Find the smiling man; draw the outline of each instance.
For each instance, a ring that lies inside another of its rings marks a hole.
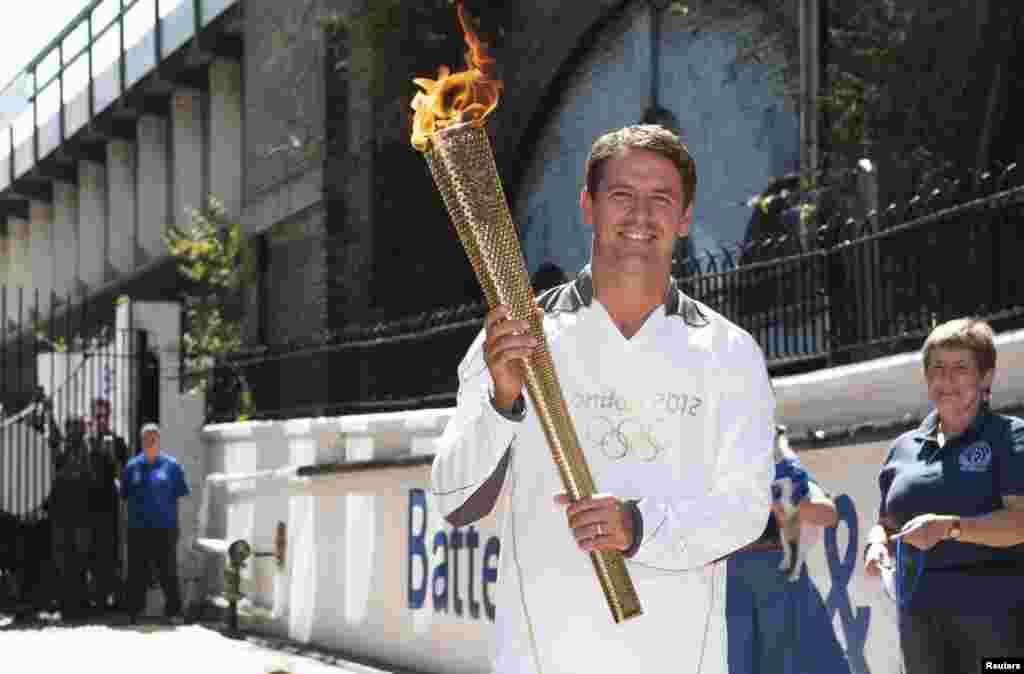
[[[593,228],[592,261],[575,279],[540,295],[546,336],[585,456],[602,495],[569,504],[534,409],[524,398],[521,362],[537,346],[523,321],[508,320],[506,307],[495,307],[459,367],[458,407],[442,438],[433,467],[433,491],[447,520],[458,527],[473,522],[492,510],[503,487],[508,492],[510,510],[504,518],[493,668],[498,673],[639,672],[724,672],[724,567],[718,560],[758,538],[769,510],[774,400],[761,350],[747,333],[707,307],[681,293],[670,273],[675,240],[686,234],[692,218],[696,184],[695,166],[680,138],[660,126],[631,126],[600,137],[592,148],[580,204],[585,221]],[[623,552],[645,612],[620,625],[613,624],[587,552],[594,550]]]

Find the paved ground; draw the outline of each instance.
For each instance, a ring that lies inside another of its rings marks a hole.
[[[252,637],[242,640],[228,639],[210,625],[171,626],[157,622],[133,626],[120,619],[108,619],[102,624],[65,625],[57,623],[37,623],[30,626],[17,626],[0,614],[0,672],[22,672],[94,674],[400,674],[344,660],[336,655],[317,651],[305,646]]]

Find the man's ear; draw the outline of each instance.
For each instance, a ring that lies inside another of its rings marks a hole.
[[[692,201],[684,211],[676,229],[677,236],[682,237],[687,236],[693,220],[694,205]]]
[[[981,377],[980,385],[982,392],[990,392],[991,390],[995,372],[995,368],[992,368]]]
[[[584,223],[593,226],[593,200],[588,190],[585,187],[580,194],[580,207],[583,214]]]

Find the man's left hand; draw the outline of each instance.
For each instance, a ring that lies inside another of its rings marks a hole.
[[[928,550],[946,538],[956,518],[951,516],[930,513],[917,516],[908,521],[899,532],[889,538],[893,540],[902,540],[918,549]]]
[[[555,496],[555,503],[565,507],[570,527],[580,549],[586,552],[596,551],[613,552],[621,552],[627,550],[633,542],[633,520],[628,508],[622,500],[614,496],[606,495],[596,495],[573,503],[567,494],[562,493]]]

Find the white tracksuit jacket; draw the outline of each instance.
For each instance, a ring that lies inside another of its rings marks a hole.
[[[490,511],[501,488],[509,490],[510,508],[503,518],[493,668],[499,674],[725,673],[725,563],[712,563],[760,536],[770,509],[774,399],[762,353],[748,333],[672,287],[666,299],[631,340],[625,340],[593,293],[588,268],[575,280],[539,298],[546,310],[545,330],[560,382],[599,492],[637,500],[643,523],[643,543],[627,563],[645,614],[619,625],[614,624],[587,553],[577,548],[562,508],[553,505],[553,495],[564,491],[531,401],[522,420],[512,421],[495,412],[490,401],[493,386],[482,355],[483,334],[474,342],[460,365],[457,409],[442,437],[432,469],[433,494],[442,514],[463,525]]]

